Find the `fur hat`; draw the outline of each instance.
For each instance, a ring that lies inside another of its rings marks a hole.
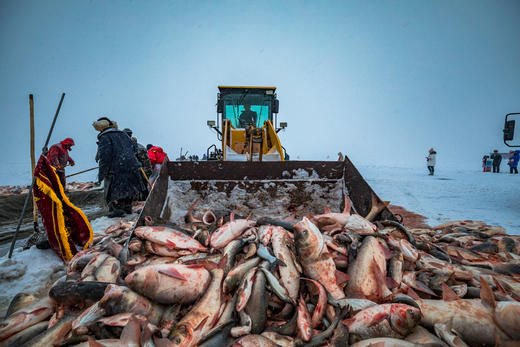
[[[71,146],[75,145],[74,140],[71,138],[67,138],[60,142],[63,145],[67,145]]]
[[[106,117],[102,117],[100,118],[92,124],[95,130],[100,131],[100,132],[103,131],[108,128],[116,128],[117,130],[117,123],[114,121],[112,121]]]

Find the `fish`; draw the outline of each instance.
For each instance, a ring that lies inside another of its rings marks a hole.
[[[104,260],[97,268],[94,273],[94,276],[97,281],[111,283],[116,283],[119,277],[120,273],[120,262],[115,257],[109,256],[104,259]]]
[[[226,274],[231,270],[233,266],[235,261],[235,257],[238,253],[247,243],[244,239],[237,239],[229,242],[224,248],[223,252],[223,256],[227,257],[226,260],[226,264],[224,270]]]
[[[135,314],[140,314],[148,318],[151,323],[156,325],[158,324],[163,313],[163,308],[145,297],[138,294],[126,287],[110,284],[106,289],[103,297],[98,304],[100,309],[103,309],[106,313],[106,315],[113,315],[121,313],[131,312]]]
[[[280,300],[289,304],[295,304],[295,303],[290,297],[286,289],[280,283],[274,274],[264,267],[259,267],[258,269],[263,272],[267,279],[272,290],[277,296]]]
[[[205,291],[211,279],[210,273],[203,266],[197,265],[169,264],[154,265],[141,267],[127,275],[125,282],[129,287],[138,293],[161,304],[190,304],[197,300]]]
[[[257,271],[262,269],[266,270],[267,262],[263,262],[257,269],[250,297],[243,311],[250,317],[251,323],[251,333],[258,334],[263,331],[266,323],[267,317],[268,298],[266,288],[267,281],[265,271]]]
[[[276,266],[277,265],[282,266],[286,266],[286,264],[282,261],[272,255],[271,254],[268,248],[263,245],[264,244],[259,244],[256,254],[261,258],[268,261],[270,265],[269,265],[271,272]]]
[[[267,338],[261,335],[249,334],[251,335],[247,335],[243,336],[237,340],[232,344],[232,347],[277,347],[278,345],[274,342]]]
[[[21,309],[38,300],[37,297],[31,294],[21,292],[17,294],[16,294],[11,301],[8,307],[4,318],[8,317],[15,312]]]
[[[142,226],[135,229],[135,233],[139,238],[147,240],[157,244],[169,247],[170,249],[181,250],[187,250],[195,252],[206,252],[208,249],[191,237],[175,229],[163,226]]]
[[[266,337],[277,345],[283,347],[295,347],[296,344],[294,338],[276,333],[277,332],[269,332],[265,331],[261,333],[261,336]]]
[[[320,231],[310,220],[305,217],[295,225],[295,241],[298,254],[298,258],[303,267],[304,273],[312,279],[319,281],[335,299],[340,299],[345,297],[343,290],[337,285],[336,276],[336,266],[331,256],[327,252],[324,240]]]
[[[410,342],[423,345],[427,344],[431,346],[448,347],[445,343],[436,336],[432,334],[426,329],[420,325],[417,325],[405,339],[408,342]]]
[[[298,314],[297,319],[297,324],[299,335],[303,341],[307,342],[311,339],[312,335],[312,322],[311,317],[304,300],[303,300],[302,296],[300,296],[297,310]]]
[[[0,346],[21,346],[36,336],[48,329],[48,322],[44,321],[33,325],[20,331],[17,333],[0,342]]]
[[[181,346],[195,346],[201,338],[206,333],[212,328],[214,323],[218,320],[218,315],[220,311],[221,301],[222,282],[224,274],[223,269],[217,268],[210,271],[212,278],[208,288],[202,297],[178,323],[167,336],[173,343],[173,345]]]
[[[10,336],[15,334],[50,317],[56,311],[55,303],[51,298],[47,296],[26,306],[11,314],[0,323],[0,342]]]
[[[386,275],[386,262],[385,253],[379,241],[373,236],[367,236],[364,240],[356,258],[349,266],[348,272],[350,279],[347,285],[347,292],[354,294],[361,295],[368,298],[377,298],[381,299],[390,295],[391,293],[387,286],[385,281]]]
[[[38,335],[34,337],[30,340],[25,343],[24,346],[28,347],[32,346],[36,347],[43,346],[52,346],[56,343],[64,339],[71,330],[72,322],[76,317],[76,315],[68,315],[60,319],[53,327]]]
[[[106,259],[110,257],[108,254],[104,253],[98,253],[92,258],[91,259],[87,265],[86,265],[81,273],[81,281],[96,281],[96,279],[95,275],[97,270],[103,263]]]
[[[252,293],[253,284],[255,284],[257,267],[253,267],[247,272],[243,278],[239,287],[237,290],[237,294],[236,311],[238,312],[242,311],[245,307]]]
[[[351,202],[347,195],[345,198],[345,206],[342,213],[333,213],[327,207],[325,213],[326,214],[318,215],[313,217],[313,222],[316,222],[319,228],[328,231],[345,229],[361,234],[372,234],[378,229],[375,225],[366,219],[359,215],[350,213],[351,207]]]
[[[257,257],[246,260],[246,261],[234,267],[227,275],[224,281],[223,289],[225,293],[229,293],[236,289],[242,280],[245,274],[251,269],[259,265],[261,259]]]
[[[210,240],[210,244],[212,248],[219,249],[225,247],[228,243],[242,235],[243,232],[252,227],[257,223],[251,220],[245,219],[234,219],[234,213],[232,213],[230,217],[230,221],[219,228],[211,234]]]
[[[327,303],[327,293],[324,287],[317,281],[311,279],[303,278],[301,280],[306,280],[310,282],[315,285],[318,290],[319,295],[318,300],[313,312],[311,320],[312,324],[312,328],[317,328],[321,324],[323,316],[324,315]]]
[[[418,301],[423,316],[420,324],[429,329],[434,329],[435,324],[443,324],[447,322],[451,322],[451,328],[455,330],[460,336],[464,342],[470,345],[483,345],[494,346],[495,342],[495,333],[504,341],[511,339],[503,332],[506,331],[514,340],[520,340],[520,303],[511,301],[505,301],[497,302],[495,312],[491,310],[478,299],[464,299],[449,301],[425,299]]]
[[[273,229],[271,241],[274,255],[287,265],[284,267],[277,267],[280,275],[280,281],[287,291],[289,296],[293,302],[296,302],[298,297],[300,284],[300,272],[295,264],[294,257],[291,250],[289,249],[287,240],[288,236],[287,231],[281,227],[274,227]]]
[[[349,346],[354,347],[438,347],[436,346],[424,345],[405,341],[401,339],[386,337],[380,338],[372,338],[360,341]]]
[[[412,331],[414,327],[418,324],[421,318],[421,310],[415,307],[404,304],[394,304],[383,304],[370,307],[357,313],[351,318],[343,320],[349,331],[350,339],[352,343],[360,340],[378,337],[387,337],[402,338]]]

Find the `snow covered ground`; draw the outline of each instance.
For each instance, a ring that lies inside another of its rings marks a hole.
[[[512,175],[508,173],[496,174],[474,170],[459,170],[436,168],[436,176],[428,176],[426,167],[422,168],[404,168],[373,166],[361,166],[357,168],[380,198],[393,204],[402,206],[408,210],[426,216],[428,225],[433,226],[451,220],[480,220],[493,225],[499,225],[505,228],[509,234],[520,235],[520,175]]]

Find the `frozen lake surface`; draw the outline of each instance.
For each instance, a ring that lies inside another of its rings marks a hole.
[[[452,220],[480,220],[492,225],[499,225],[505,228],[508,234],[520,234],[520,175],[512,175],[508,173],[501,173],[497,174],[472,170],[449,170],[440,168],[436,170],[435,176],[427,176],[427,168],[399,168],[376,166],[359,166],[359,171],[381,199],[403,207],[408,210],[426,216],[428,225],[433,226]]]

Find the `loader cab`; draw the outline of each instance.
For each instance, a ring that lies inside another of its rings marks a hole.
[[[219,152],[211,151],[212,146],[208,147],[207,154],[208,158],[217,158],[224,161],[285,161],[285,150],[281,144],[277,134],[281,129],[285,129],[288,123],[281,123],[278,128],[277,119],[279,104],[276,93],[276,87],[218,86],[219,92],[217,98],[217,121],[208,121],[207,125],[217,133],[217,137],[221,142],[221,148]]]
[[[222,114],[222,119],[228,119],[234,128],[263,127],[267,119],[276,126],[273,114],[278,114],[278,101],[275,93],[276,87],[229,87],[219,86],[219,92],[217,104],[217,112]]]

